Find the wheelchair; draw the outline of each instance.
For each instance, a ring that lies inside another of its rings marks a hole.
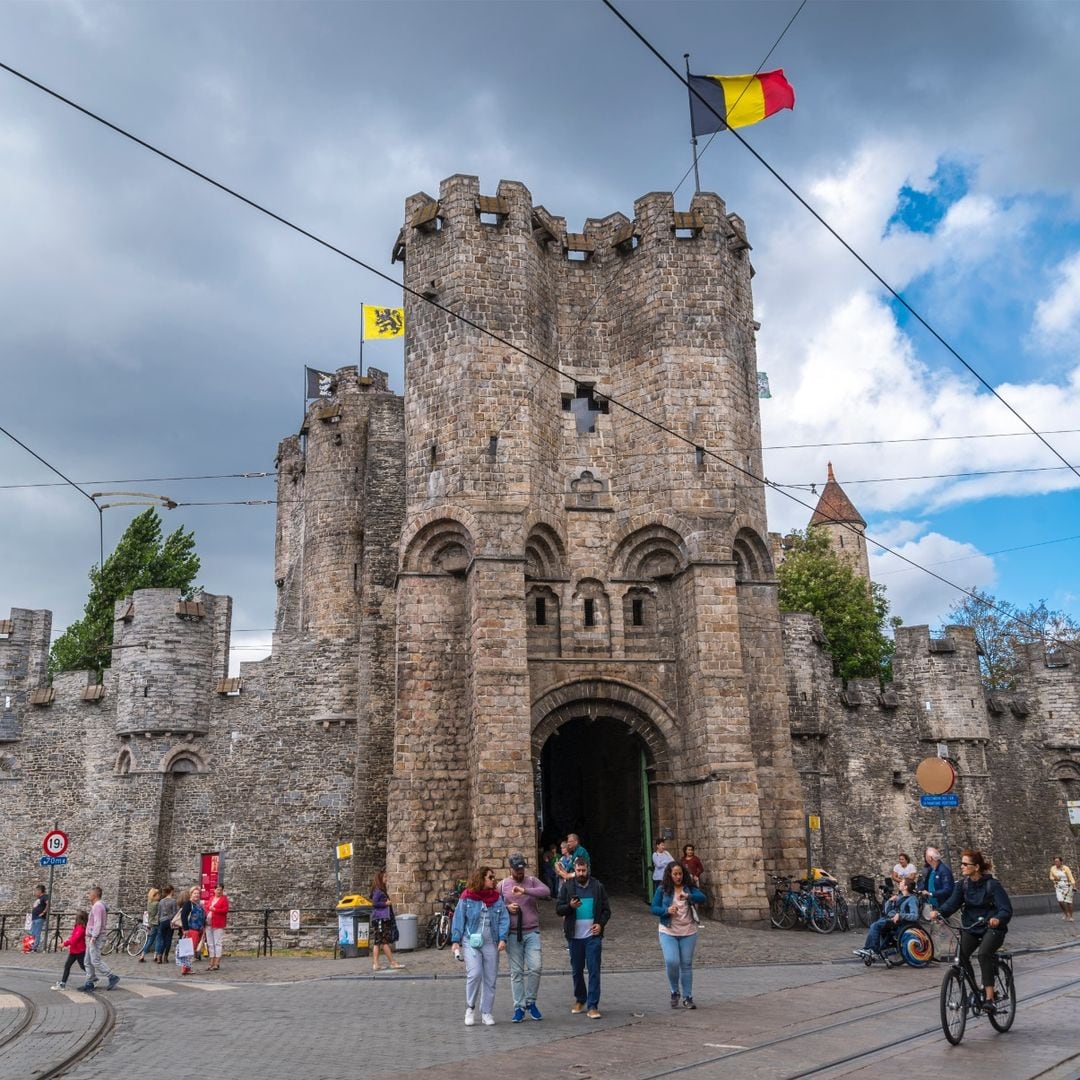
[[[920,926],[910,925],[904,927],[898,934],[893,933],[877,955],[868,951],[862,957],[865,967],[873,966],[875,958],[880,957],[888,968],[904,964],[916,968],[926,967],[932,960],[934,955],[933,943],[928,933]]]

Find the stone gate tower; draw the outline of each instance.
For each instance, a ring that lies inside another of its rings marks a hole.
[[[694,843],[715,876],[718,907],[728,921],[764,917],[766,871],[796,866],[802,849],[801,794],[792,762],[775,581],[767,545],[761,463],[749,249],[743,224],[715,194],[696,195],[688,213],[675,213],[672,194],[653,193],[637,201],[633,222],[618,214],[588,221],[580,235],[536,205],[522,184],[503,180],[494,196],[481,195],[478,178],[458,175],[443,182],[438,200],[422,193],[407,199],[405,224],[396,247],[409,288],[468,318],[489,335],[416,298],[406,295],[406,509],[397,592],[397,708],[386,856],[396,885],[414,902],[433,898],[465,865],[504,864],[508,851],[523,849],[535,867],[537,844],[577,830],[606,884],[640,889],[653,838]],[[683,438],[658,430],[644,418],[654,418]]]

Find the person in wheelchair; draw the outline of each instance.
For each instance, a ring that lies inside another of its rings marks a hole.
[[[898,892],[888,898],[883,915],[870,926],[863,948],[854,950],[854,954],[866,960],[878,957],[888,962],[883,953],[899,936],[906,927],[917,924],[919,916],[918,900],[915,894],[915,884],[911,878],[905,878],[899,883]]]

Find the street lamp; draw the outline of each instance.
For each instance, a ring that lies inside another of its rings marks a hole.
[[[149,506],[167,509],[173,509],[177,507],[178,503],[170,498],[159,494],[124,491],[95,492],[88,497],[94,502],[99,514],[99,572],[103,571],[104,557],[103,532],[103,513],[105,509],[126,506]],[[101,503],[97,500],[108,497],[124,497],[122,501]]]

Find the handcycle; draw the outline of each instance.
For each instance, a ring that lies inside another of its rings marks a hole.
[[[837,912],[835,907],[824,904],[814,892],[814,882],[810,880],[795,881],[790,877],[773,875],[772,880],[775,887],[774,894],[770,902],[770,921],[775,928],[789,929],[801,923],[820,933],[830,933],[837,924]]]
[[[117,923],[106,933],[101,950],[103,954],[119,953],[126,950],[129,956],[136,957],[141,953],[147,938],[147,928],[140,920],[121,911],[117,911]]]
[[[934,951],[932,941],[929,934],[918,925],[908,925],[892,935],[876,954],[866,949],[856,950],[866,967],[871,967],[876,958],[881,959],[887,968],[891,968],[902,963],[917,968],[926,967],[933,959]]]
[[[940,1014],[942,1029],[947,1040],[953,1045],[958,1045],[963,1038],[968,1017],[985,1015],[994,1029],[1000,1033],[1008,1032],[1015,1018],[1016,1001],[1011,952],[999,950],[995,953],[994,1000],[992,1008],[988,1009],[983,989],[977,986],[971,963],[965,964],[960,957],[961,930],[944,919],[940,919],[956,936],[957,944],[955,956],[943,979],[940,994]]]

